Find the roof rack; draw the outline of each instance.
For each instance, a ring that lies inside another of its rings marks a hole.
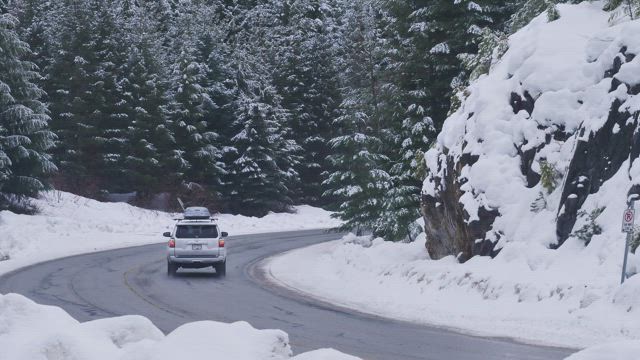
[[[218,218],[216,218],[210,217],[212,218],[204,219],[193,219],[177,218],[173,219],[175,220],[184,223],[195,223],[210,222],[214,222],[218,221]]]

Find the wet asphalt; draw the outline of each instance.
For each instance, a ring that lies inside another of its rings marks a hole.
[[[0,277],[0,293],[20,293],[39,303],[58,306],[80,321],[131,314],[144,315],[166,333],[187,322],[203,320],[213,320],[226,322],[247,321],[257,328],[277,328],[288,332],[295,353],[329,347],[370,360],[438,359],[453,360],[513,359],[524,360],[547,360],[562,359],[570,354],[572,350],[522,344],[509,339],[475,337],[444,329],[385,319],[333,306],[273,285],[268,281],[259,264],[265,258],[293,249],[339,238],[339,234],[318,230],[230,237],[227,241],[228,254],[227,277],[220,277],[212,270],[179,270],[177,277],[167,277],[164,244],[151,245],[107,251],[59,259],[24,268]]]

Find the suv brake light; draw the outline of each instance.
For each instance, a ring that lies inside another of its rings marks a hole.
[[[225,241],[224,239],[220,239],[218,242],[218,246],[221,247],[225,247]]]
[[[170,239],[168,243],[169,248],[175,248],[175,246],[176,244],[174,239]]]

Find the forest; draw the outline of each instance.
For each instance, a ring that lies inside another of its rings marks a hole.
[[[423,155],[433,144],[445,119],[465,99],[465,86],[491,69],[508,47],[508,37],[545,10],[550,20],[558,16],[553,0],[121,0],[0,0],[0,209],[26,213],[37,211],[28,200],[43,190],[54,188],[101,200],[109,194],[134,193],[136,205],[147,206],[161,193],[218,211],[260,216],[272,211],[288,211],[293,204],[309,204],[333,210],[349,229],[366,229],[389,240],[411,240],[419,230],[415,220],[420,217],[420,189],[427,172]],[[624,0],[611,0],[607,6],[612,8],[628,6]]]

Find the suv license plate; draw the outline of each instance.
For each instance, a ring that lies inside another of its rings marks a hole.
[[[200,244],[195,244],[193,245],[192,246],[192,250],[200,250],[202,249],[202,245]]]

